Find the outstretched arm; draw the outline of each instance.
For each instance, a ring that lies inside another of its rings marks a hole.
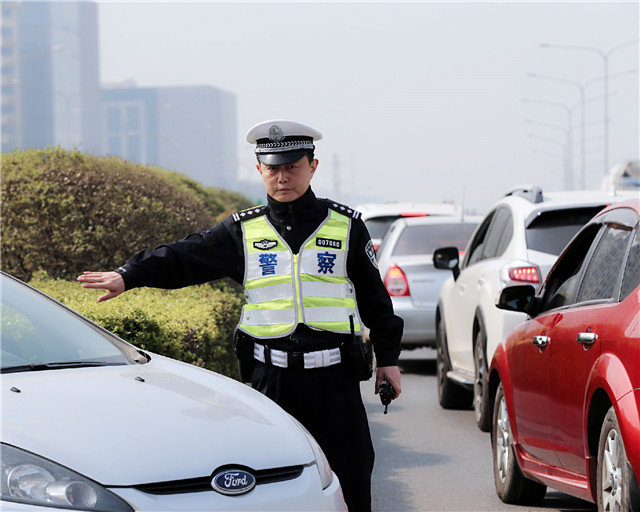
[[[244,265],[241,230],[240,225],[235,223],[231,216],[221,223],[207,230],[190,235],[179,241],[161,245],[152,250],[143,250],[137,254],[115,272],[85,272],[76,279],[86,288],[103,289],[108,292],[100,297],[98,302],[111,299],[130,289],[146,286],[167,289],[174,289],[215,280],[227,276],[241,283],[243,279]]]
[[[87,288],[107,290],[107,293],[99,297],[97,302],[105,301],[115,297],[121,294],[125,291],[125,284],[123,278],[119,273],[111,271],[107,272],[93,272],[85,271],[82,275],[78,276],[77,280],[82,283],[82,287]]]

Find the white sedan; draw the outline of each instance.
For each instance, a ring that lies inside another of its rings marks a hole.
[[[0,509],[11,510],[161,511],[266,510],[281,511],[346,511],[339,482],[316,442],[300,424],[270,400],[245,385],[209,371],[154,354],[143,352],[5,273],[1,278],[2,296],[2,388]]]

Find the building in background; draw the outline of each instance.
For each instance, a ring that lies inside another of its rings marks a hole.
[[[211,86],[158,87],[135,87],[131,82],[118,87],[105,87],[102,92],[105,124],[102,152],[136,162],[159,166],[180,172],[205,185],[234,190],[238,189],[237,170],[236,111],[235,95]]]
[[[97,6],[89,2],[2,2],[2,151],[59,145],[67,149],[76,148],[89,153],[99,153],[102,137],[99,66]]]
[[[2,2],[2,151],[57,146],[94,154],[109,154],[140,163],[155,165],[178,171],[205,185],[237,190],[236,100],[234,94],[209,86],[138,88],[132,84],[111,88],[101,88],[100,81],[98,38],[98,14],[96,4],[88,1],[54,2],[31,1],[27,2]]]

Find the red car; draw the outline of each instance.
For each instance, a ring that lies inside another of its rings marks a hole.
[[[495,487],[500,498],[506,503],[534,503],[543,500],[547,486],[598,504],[598,509],[608,511],[640,511],[640,282],[640,201],[635,199],[609,206],[587,223],[564,250],[538,293],[530,285],[507,287],[502,291],[496,305],[503,309],[528,313],[527,321],[509,333],[496,350],[489,370],[489,383],[492,425],[491,432]]]

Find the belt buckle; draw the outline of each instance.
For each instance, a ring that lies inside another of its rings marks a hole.
[[[304,369],[304,352],[288,352],[288,367],[296,369]]]

